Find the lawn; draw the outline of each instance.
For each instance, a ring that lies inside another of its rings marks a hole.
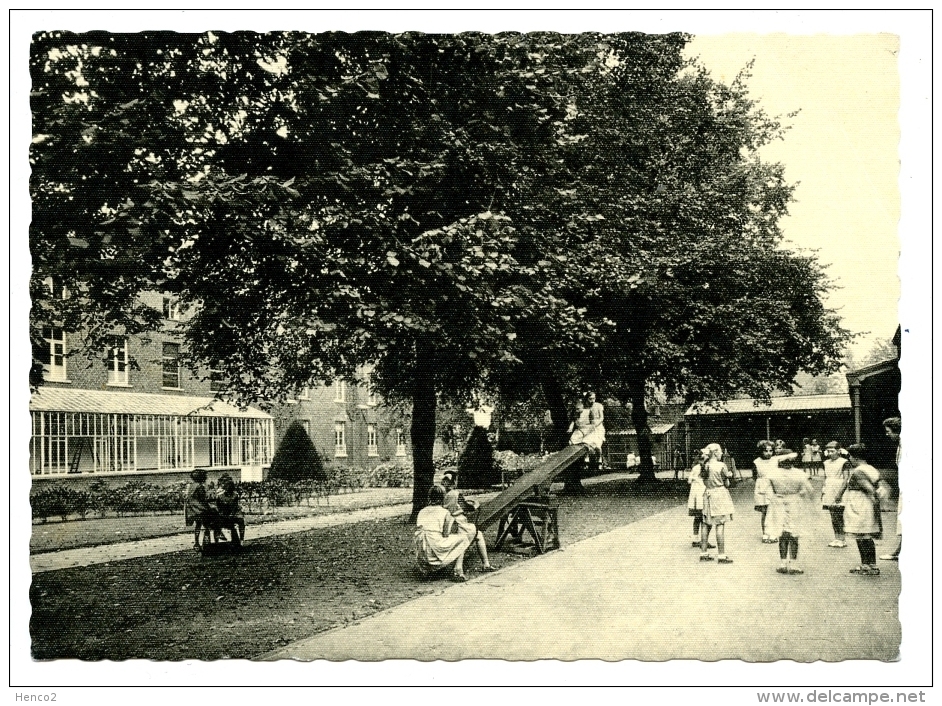
[[[447,580],[422,580],[413,573],[410,550],[413,528],[399,519],[366,522],[256,540],[247,543],[241,554],[204,557],[191,551],[36,574],[30,587],[32,655],[37,660],[68,658],[87,660],[153,659],[160,660],[251,658],[281,646],[449,586]],[[564,546],[679,505],[686,497],[687,484],[661,480],[652,490],[625,479],[589,485],[584,496],[560,498],[561,539]],[[491,563],[498,568],[527,559],[523,555],[491,551]],[[474,556],[465,564],[470,578],[480,574],[480,561]],[[496,530],[492,527],[487,534],[489,548],[493,546]]]

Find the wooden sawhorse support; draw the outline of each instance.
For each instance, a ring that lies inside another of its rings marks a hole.
[[[546,497],[545,501],[525,501],[517,503],[499,522],[497,535],[496,548],[500,549],[505,539],[509,536],[521,542],[526,531],[532,537],[538,553],[542,554],[550,550],[560,548],[560,543],[558,529],[558,504],[553,500]]]

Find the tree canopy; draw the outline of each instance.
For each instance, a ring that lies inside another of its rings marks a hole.
[[[800,369],[821,372],[830,366],[844,334],[820,300],[828,284],[813,258],[779,248],[778,222],[791,196],[779,166],[762,164],[756,151],[782,131],[748,99],[743,84],[724,86],[682,58],[685,35],[330,33],[82,34],[47,32],[34,36],[31,60],[34,137],[31,151],[33,340],[51,323],[86,332],[89,348],[100,348],[111,336],[144,332],[159,322],[137,296],[144,289],[173,293],[193,313],[182,330],[192,363],[224,372],[237,401],[278,401],[312,381],[354,377],[364,363],[373,366],[375,391],[412,406],[415,512],[423,505],[431,479],[436,404],[441,396],[463,401],[484,387],[522,400],[539,390],[562,427],[567,401],[585,384],[637,401],[652,384],[689,397],[772,390]],[[69,299],[48,296],[43,281],[50,275],[71,291]]]

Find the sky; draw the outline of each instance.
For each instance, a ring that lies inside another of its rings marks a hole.
[[[866,352],[874,337],[891,338],[898,323],[899,278],[898,274],[900,197],[899,192],[899,37],[891,33],[842,36],[820,34],[811,36],[742,34],[697,35],[687,48],[715,77],[729,84],[750,61],[754,62],[747,84],[750,94],[769,115],[782,117],[790,128],[781,139],[763,149],[762,158],[785,164],[786,180],[797,185],[788,216],[781,223],[786,239],[792,247],[814,250],[836,287],[828,296],[828,304],[840,312],[845,328],[862,335],[853,352]],[[798,110],[796,117],[784,118]]]
[[[838,285],[828,304],[839,309],[849,330],[889,338],[900,321],[904,332],[902,411],[905,418],[903,466],[910,458],[906,439],[931,439],[931,333],[931,15],[893,11],[568,11],[507,11],[485,0],[486,11],[349,11],[299,12],[225,10],[159,11],[28,10],[10,12],[10,141],[9,356],[14,362],[30,359],[27,335],[29,257],[26,234],[30,215],[27,151],[31,136],[26,62],[30,33],[42,29],[132,31],[159,28],[184,32],[301,29],[308,31],[417,30],[430,32],[491,31],[685,31],[696,35],[691,48],[717,77],[731,79],[751,58],[756,58],[749,89],[770,115],[800,111],[784,141],[769,147],[763,156],[785,164],[787,179],[799,183],[790,216],[783,223],[786,237],[797,247],[814,248]],[[598,686],[735,685],[911,685],[932,683],[932,624],[923,607],[931,603],[929,563],[914,558],[929,555],[933,492],[929,463],[922,463],[906,477],[908,545],[912,559],[900,564],[907,573],[899,606],[903,632],[902,657],[899,663],[771,664],[708,663],[532,664],[318,664],[106,664],[38,663],[29,660],[27,591],[30,577],[25,547],[29,537],[28,473],[11,472],[11,556],[11,684],[190,685],[224,682],[234,684],[590,684]],[[10,469],[27,469],[28,391],[18,362],[10,387]],[[699,689],[696,700],[705,706],[755,699],[754,692]],[[590,694],[593,702],[622,704],[636,694],[600,689]],[[95,704],[126,703],[126,691],[84,692]],[[393,695],[412,704],[441,700],[441,694],[431,691]],[[663,691],[654,690],[640,701],[670,701]],[[245,703],[258,703],[256,692],[243,690]],[[284,691],[277,698],[310,696]],[[735,610],[735,595],[722,602]]]

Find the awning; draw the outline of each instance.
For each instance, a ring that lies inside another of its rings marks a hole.
[[[251,407],[241,410],[234,406],[212,398],[78,389],[44,386],[31,396],[29,411],[146,415],[223,417],[234,418],[271,419],[271,415]]]
[[[751,398],[725,401],[721,403],[697,403],[693,405],[685,412],[685,416],[700,416],[741,414],[789,413],[819,411],[834,411],[851,410],[851,401],[848,394],[830,394],[826,395],[776,397],[771,399],[771,405]]]
[[[660,424],[650,425],[651,433],[653,435],[663,435],[670,431],[675,426],[674,422],[670,424]],[[619,435],[637,435],[636,429],[621,430],[611,430],[613,431],[606,430],[606,436]]]

